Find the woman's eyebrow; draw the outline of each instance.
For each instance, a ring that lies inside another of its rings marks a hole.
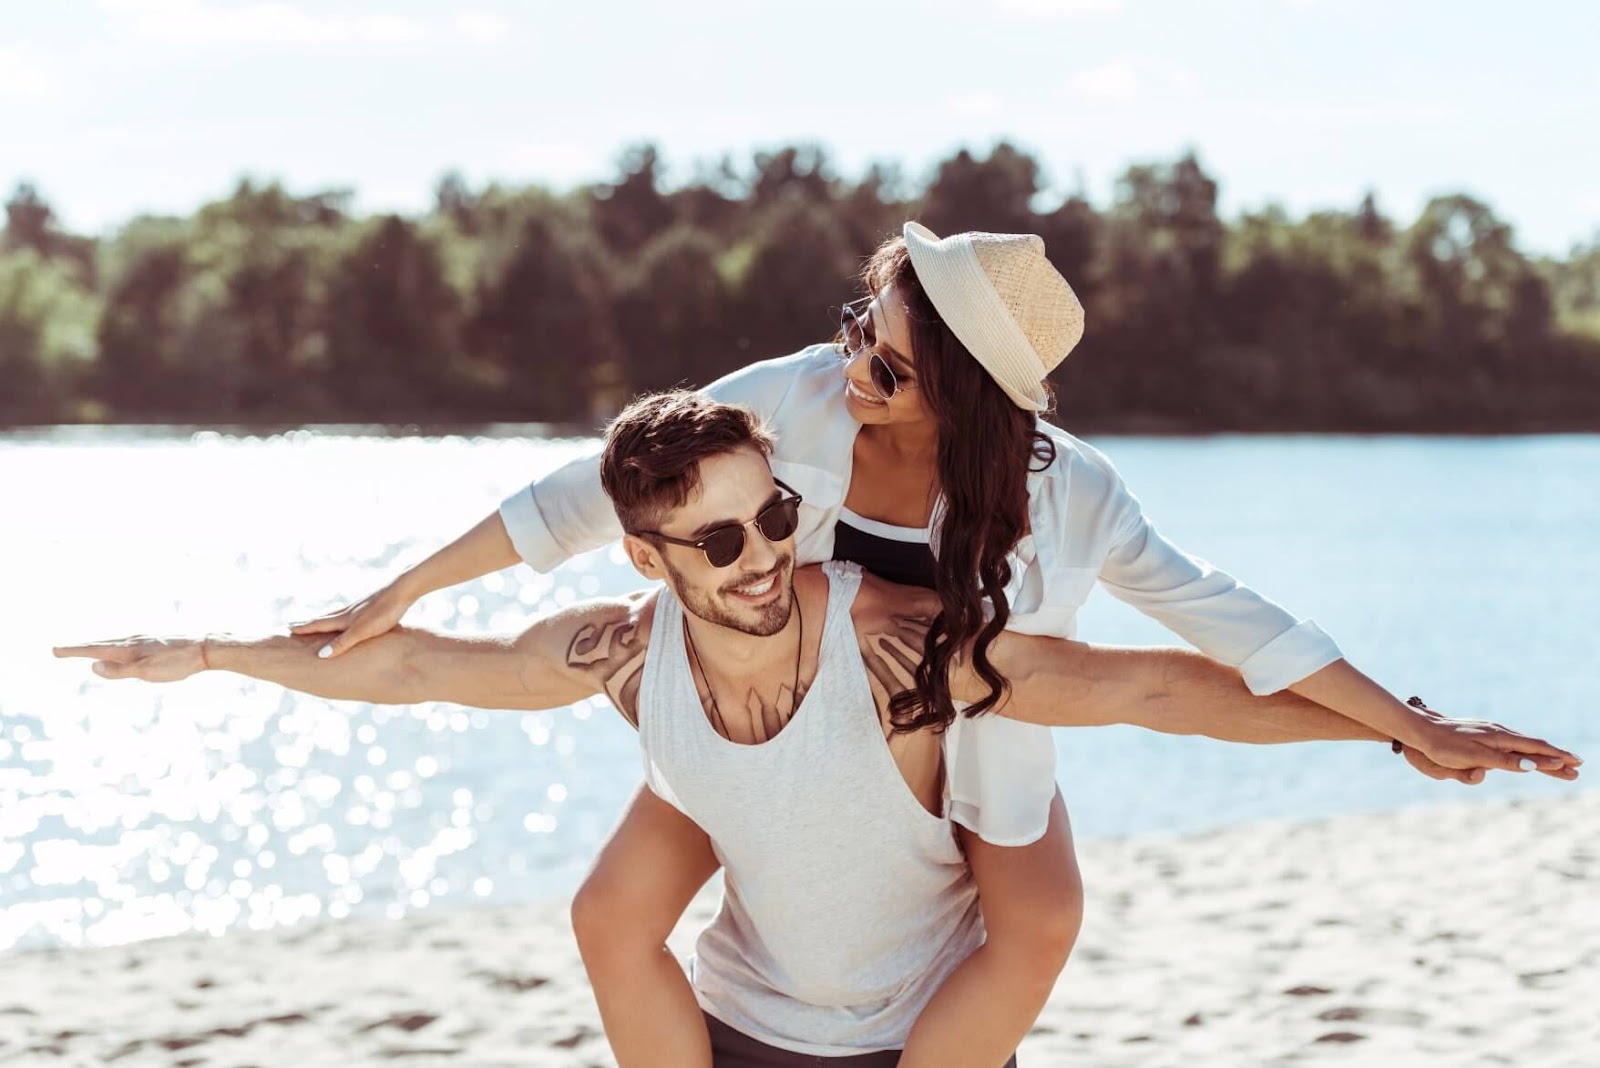
[[[910,374],[913,365],[911,361],[886,341],[881,339],[881,334],[876,321],[876,316],[882,314],[880,310],[875,312],[873,304],[868,306],[867,328],[872,332],[871,340],[874,348],[881,346],[889,356],[898,361],[904,367],[896,367],[895,370]]]

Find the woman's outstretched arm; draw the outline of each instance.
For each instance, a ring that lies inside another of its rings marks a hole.
[[[510,566],[519,559],[499,510],[457,538],[364,599],[332,613],[292,626],[291,633],[297,636],[332,634],[332,638],[321,648],[323,657],[337,656],[396,627],[409,608],[423,596]]]
[[[989,655],[994,666],[1010,683],[1010,693],[997,709],[999,714],[1045,725],[1064,726],[1121,723],[1173,734],[1201,735],[1227,741],[1260,744],[1321,740],[1386,740],[1394,736],[1288,690],[1264,696],[1252,694],[1238,671],[1191,650],[1122,648],[1005,632],[995,642]],[[1576,756],[1547,742],[1483,720],[1454,720],[1400,704],[1397,715],[1417,718],[1419,725],[1405,733],[1448,732],[1456,740],[1450,754],[1460,762],[1439,759],[1435,749],[1419,747],[1435,763],[1458,769],[1540,770],[1562,779],[1576,778]],[[966,699],[981,691],[968,664],[961,665],[951,692]]]
[[[538,571],[551,571],[573,556],[615,541],[622,533],[613,508],[599,481],[600,453],[596,446],[516,492],[473,528],[361,601],[290,628],[294,635],[328,634],[325,656],[337,656],[397,626],[408,609],[421,597],[524,561]],[[744,405],[773,420],[794,382],[796,362],[802,355],[759,362],[734,372],[705,387],[704,392],[717,400]]]

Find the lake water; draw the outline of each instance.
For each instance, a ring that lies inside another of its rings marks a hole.
[[[397,438],[300,432],[262,438],[127,430],[0,435],[0,592],[0,945],[105,944],[193,929],[263,928],[305,919],[548,898],[570,892],[639,778],[636,738],[604,702],[549,713],[494,713],[437,705],[396,708],[331,703],[219,673],[162,688],[97,680],[83,663],[51,660],[50,645],[133,633],[266,632],[362,594],[482,517],[509,491],[575,453],[581,442],[519,438]],[[1402,695],[1416,692],[1453,714],[1494,717],[1592,756],[1600,753],[1600,437],[1478,439],[1227,438],[1100,440],[1168,536],[1334,633],[1354,662]],[[1270,818],[1304,818],[1468,797],[1533,796],[1577,788],[1535,776],[1499,776],[1474,789],[1424,780],[1375,743],[1251,748],[1109,727],[1058,733],[1061,779],[1079,837],[1184,831]],[[514,631],[534,612],[638,584],[613,552],[601,549],[546,577],[522,567],[422,601],[408,622],[463,631]],[[1172,640],[1158,627],[1097,591],[1080,621],[1086,640],[1154,645]],[[1490,857],[1514,855],[1514,843],[1485,843]]]

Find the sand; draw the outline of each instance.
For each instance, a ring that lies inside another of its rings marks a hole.
[[[1557,800],[1470,803],[1301,824],[1258,824],[1199,836],[1082,843],[1080,850],[1090,901],[1084,933],[1045,1013],[1021,1050],[1023,1068],[1062,1065],[1600,1065],[1600,791],[1576,791]],[[562,906],[542,905],[419,914],[399,921],[349,920],[212,938],[184,936],[104,949],[37,951],[0,956],[0,1065],[319,1066],[323,1065],[598,1066],[611,1064]],[[674,939],[685,951],[715,902],[706,895]]]

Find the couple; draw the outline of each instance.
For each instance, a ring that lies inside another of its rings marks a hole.
[[[100,656],[109,675],[170,679],[209,662],[337,697],[406,701],[446,696],[504,708],[563,703],[603,690],[640,725],[650,788],[638,795],[573,906],[581,946],[620,1063],[725,1065],[799,1062],[999,1065],[1031,1026],[1071,948],[1083,900],[1046,725],[1119,721],[1248,741],[1322,737],[1398,738],[1414,766],[1434,777],[1477,781],[1484,768],[1532,768],[1572,779],[1575,757],[1487,723],[1452,721],[1404,705],[1352,668],[1323,634],[1160,538],[1103,456],[1035,417],[1049,402],[1042,380],[1081,334],[1081,309],[1032,236],[964,234],[942,241],[913,224],[868,263],[866,306],[846,308],[841,346],[821,346],[749,368],[707,389],[716,398],[746,401],[779,427],[768,467],[758,432],[697,430],[691,463],[651,438],[651,426],[728,422],[727,408],[681,397],[646,402],[611,429],[601,476],[592,459],[557,472],[367,602],[297,630],[343,631],[322,663],[303,642],[172,644],[130,642],[62,651]],[[545,567],[626,530],[630,558],[671,592],[566,610],[513,644],[473,643],[401,632],[373,643],[421,593],[523,558]],[[1096,578],[1239,672],[1185,653],[1097,650],[1067,642],[1075,613]],[[720,861],[728,870],[728,903],[702,941],[692,989],[661,944],[674,919]],[[789,569],[825,560],[847,561],[934,592],[910,594],[844,567]],[[857,738],[869,701],[885,730]],[[787,725],[810,687],[825,689]]]

